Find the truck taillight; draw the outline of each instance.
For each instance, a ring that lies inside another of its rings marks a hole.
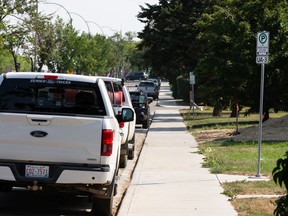
[[[113,130],[105,129],[103,129],[102,132],[102,139],[101,152],[101,156],[110,156],[112,153],[113,145],[113,141],[114,135]]]
[[[58,78],[58,76],[48,75],[44,75],[44,79],[53,80],[57,80]]]
[[[38,75],[35,77],[39,79],[54,80],[58,80],[59,79],[64,80],[66,79],[62,76],[56,75],[49,75],[51,74],[47,75],[43,74],[45,75]]]

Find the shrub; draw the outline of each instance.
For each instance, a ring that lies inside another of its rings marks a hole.
[[[176,80],[177,82],[177,94],[176,98],[179,99],[183,99],[183,101],[188,102],[190,101],[190,93],[191,89],[189,79],[185,78],[182,77],[184,76],[178,76]]]
[[[288,150],[285,155],[287,157],[284,159],[281,158],[277,160],[277,164],[275,168],[273,169],[272,173],[274,182],[282,187],[284,182],[284,185],[286,189],[286,193],[287,193],[288,189]],[[288,194],[287,194],[274,201],[276,202],[276,208],[274,212],[274,215],[278,216],[287,215],[288,213]]]

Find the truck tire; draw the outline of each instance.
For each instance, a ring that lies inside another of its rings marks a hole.
[[[142,124],[142,127],[145,129],[149,128],[150,121],[148,117],[147,118]]]
[[[92,204],[91,215],[94,216],[112,216],[113,214],[113,198],[117,193],[117,185],[115,184],[115,180],[116,172],[113,179],[113,180],[111,184],[108,189],[108,197],[105,198],[101,197],[101,198],[93,196],[92,199]]]
[[[135,132],[132,138],[128,143],[131,143],[135,144]]]
[[[133,148],[128,150],[128,158],[129,160],[133,160],[134,158],[135,143],[135,132],[133,136],[133,138],[128,142],[133,144]]]
[[[96,216],[112,216],[113,202],[113,194],[111,197],[106,199],[102,198],[97,198],[93,197],[92,202],[92,208],[91,215]]]
[[[101,198],[93,197],[92,200],[92,206],[91,215],[96,216],[112,216],[113,204],[113,195],[112,193],[111,197],[107,198]]]
[[[128,161],[127,154],[123,155],[120,155],[119,167],[122,168],[126,168],[127,164],[127,159]]]
[[[134,158],[134,154],[135,156],[134,152],[134,148],[128,151],[128,158],[129,160],[133,160]]]
[[[12,185],[6,184],[0,184],[0,192],[11,192],[13,188]]]

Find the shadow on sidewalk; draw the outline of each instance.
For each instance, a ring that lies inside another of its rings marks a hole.
[[[187,132],[187,129],[184,127],[179,127],[167,128],[161,127],[163,128],[152,128],[152,126],[149,130],[149,132]]]

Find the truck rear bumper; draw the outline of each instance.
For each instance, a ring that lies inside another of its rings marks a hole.
[[[111,171],[109,165],[95,166],[87,165],[83,166],[77,165],[56,165],[54,164],[44,165],[49,167],[49,177],[29,177],[25,176],[25,164],[19,163],[0,163],[0,181],[24,182],[30,182],[36,180],[39,182],[50,184],[104,184],[110,181],[113,176],[110,171]]]

